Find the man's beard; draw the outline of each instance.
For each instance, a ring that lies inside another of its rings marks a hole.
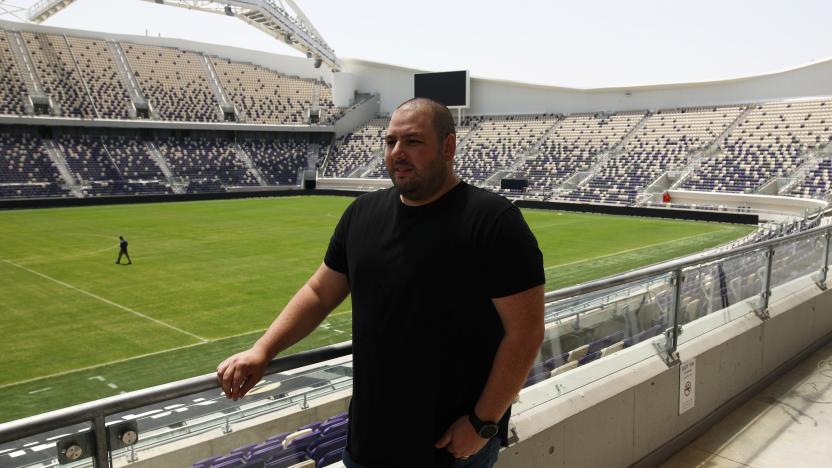
[[[428,199],[437,193],[444,184],[447,177],[446,166],[440,155],[422,172],[417,172],[413,166],[405,163],[394,163],[387,168],[390,177],[399,194],[411,200],[418,201]],[[409,176],[403,181],[397,180],[395,168],[404,168],[412,170]]]

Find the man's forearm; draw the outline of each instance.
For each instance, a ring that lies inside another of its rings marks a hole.
[[[507,336],[503,338],[499,346],[485,387],[475,407],[475,412],[478,418],[485,421],[498,421],[509,407],[520,390],[537,355],[542,341],[542,336],[538,339],[527,336]]]
[[[322,264],[319,269],[293,297],[259,340],[253,346],[263,351],[271,358],[296,343],[309,334],[318,326],[331,311],[340,304],[349,292],[345,277]]]
[[[272,323],[264,334],[257,341],[254,346],[260,348],[272,358],[282,351],[296,343],[309,334],[322,322],[329,312],[314,292],[308,285],[304,285],[295,295]]]

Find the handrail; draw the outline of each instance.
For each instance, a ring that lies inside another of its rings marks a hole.
[[[219,387],[216,374],[212,373],[101,399],[9,422],[0,424],[0,443],[5,443],[60,427],[89,422],[101,417],[136,408],[185,396]],[[352,342],[348,341],[274,359],[267,368],[266,375],[298,368],[351,354],[352,350]]]

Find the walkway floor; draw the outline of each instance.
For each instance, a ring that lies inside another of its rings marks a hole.
[[[718,423],[707,432],[663,464],[662,468],[715,467],[721,468],[730,467],[832,467],[832,343],[829,343]]]

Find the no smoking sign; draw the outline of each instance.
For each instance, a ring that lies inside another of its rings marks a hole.
[[[691,359],[691,360],[681,363],[680,367],[679,404],[679,413],[680,415],[689,410],[695,406],[695,359]]]

